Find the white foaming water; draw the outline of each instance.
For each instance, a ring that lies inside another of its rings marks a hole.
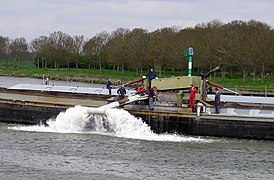
[[[75,106],[74,108],[70,108],[65,111],[67,112],[62,112],[54,119],[47,120],[48,126],[18,126],[11,129],[29,131],[45,132],[68,133],[94,133],[99,134],[110,135],[118,137],[138,139],[156,141],[165,141],[182,142],[191,141],[208,142],[212,141],[199,138],[181,136],[174,134],[163,134],[159,135],[151,131],[150,127],[139,118],[135,117],[128,112],[124,110],[118,109],[106,109],[106,115],[90,115],[88,112],[89,107]]]

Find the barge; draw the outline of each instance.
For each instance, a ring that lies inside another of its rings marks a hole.
[[[240,138],[274,140],[274,111],[273,98],[265,98],[260,101],[256,100],[256,103],[251,103],[236,96],[242,101],[236,102],[231,98],[222,100],[221,114],[214,114],[212,106],[212,100],[208,94],[205,102],[207,107],[206,112],[199,116],[185,105],[189,97],[188,89],[190,84],[194,84],[199,89],[195,100],[202,100],[203,96],[203,81],[198,77],[177,77],[175,78],[164,78],[152,81],[152,85],[157,86],[159,91],[154,110],[150,110],[144,99],[140,101],[137,98],[137,102],[120,104],[120,107],[126,110],[136,117],[142,118],[151,128],[155,133],[174,133],[188,135]],[[95,108],[107,105],[112,102],[115,102],[117,96],[116,89],[112,89],[112,96],[108,95],[108,90],[104,88],[87,88],[66,86],[40,85],[22,84],[8,88],[0,88],[0,122],[11,123],[29,124],[33,125],[42,124],[46,124],[49,119],[54,119],[59,113],[77,105],[86,106],[91,108]],[[134,95],[135,90],[128,90],[128,96]]]

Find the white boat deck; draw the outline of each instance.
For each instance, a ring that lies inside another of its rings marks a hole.
[[[93,88],[89,87],[71,86],[63,86],[45,85],[23,84],[18,84],[7,89],[28,90],[46,91],[53,92],[63,92],[72,93],[87,94],[104,95],[108,95],[108,89],[104,88]],[[261,104],[273,106],[274,104],[274,97],[265,97],[249,96],[225,95],[221,95],[221,102],[232,102],[242,104],[255,104],[259,105]],[[267,117],[274,118],[274,110],[269,110],[257,109],[255,105],[254,108],[247,109],[231,108],[221,108],[221,115],[244,116],[263,117]],[[155,109],[168,109],[173,110],[179,107],[157,106],[156,105]],[[127,96],[132,96],[136,91],[129,89],[127,92]],[[214,114],[214,109],[212,108],[207,108],[207,114]],[[112,95],[117,95],[117,89],[112,89]],[[211,94],[207,96],[214,101],[214,94]],[[86,104],[82,102],[78,104]],[[146,108],[148,106],[143,106]],[[59,99],[56,101],[60,101]],[[7,97],[7,95],[4,96]],[[102,105],[104,104],[99,104]]]
[[[228,102],[243,103],[260,104],[265,104],[274,105],[274,97],[266,97],[250,96],[231,95],[221,95],[221,101],[224,102]],[[206,96],[214,101],[215,96],[214,94],[210,94]]]
[[[25,90],[35,90],[40,91],[57,92],[76,93],[83,94],[87,94],[104,95],[108,95],[109,93],[108,89],[104,88],[93,88],[89,87],[71,86],[62,86],[48,85],[44,85],[26,84],[20,84],[13,86],[8,88],[8,89]],[[117,93],[117,89],[111,89],[112,95],[118,95]],[[135,91],[133,90],[127,90],[127,95],[130,95],[135,93]]]

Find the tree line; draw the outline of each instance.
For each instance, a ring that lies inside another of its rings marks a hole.
[[[184,56],[184,49],[190,47],[194,47],[193,67],[196,72],[205,72],[222,63],[223,64],[222,73],[223,77],[229,75],[241,74],[244,80],[251,75],[255,79],[259,76],[263,82],[265,75],[273,76],[274,58],[274,31],[270,26],[265,23],[253,20],[247,21],[234,20],[226,24],[216,20],[205,23],[197,24],[196,27],[180,29],[166,27],[150,32],[146,29],[138,28],[131,30],[124,28],[120,28],[110,33],[105,31],[97,34],[89,39],[86,38],[82,35],[71,36],[60,31],[54,32],[48,36],[41,36],[34,39],[29,43],[22,37],[11,40],[7,37],[0,36],[0,58],[6,61],[15,60],[17,68],[20,68],[20,62],[28,57],[33,58],[34,63],[37,68],[63,68],[100,69],[98,70],[109,69],[122,73],[126,70],[132,70],[136,72],[136,75],[142,75],[151,67],[156,67],[160,77],[162,72],[168,71],[186,73],[188,60]]]

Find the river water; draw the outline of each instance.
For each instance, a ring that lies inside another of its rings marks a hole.
[[[166,134],[158,135],[152,132],[147,125],[124,110],[112,109],[106,111],[106,115],[89,115],[86,107],[77,106],[59,114],[56,118],[47,121],[50,126],[28,126],[17,124],[0,124],[0,179],[274,179],[274,141],[263,141],[206,137],[185,136],[173,134]],[[0,86],[7,87],[23,82],[30,83],[41,83],[41,80],[26,78],[18,78],[0,77]],[[55,81],[63,85],[68,82]],[[84,86],[91,85],[79,83]]]

